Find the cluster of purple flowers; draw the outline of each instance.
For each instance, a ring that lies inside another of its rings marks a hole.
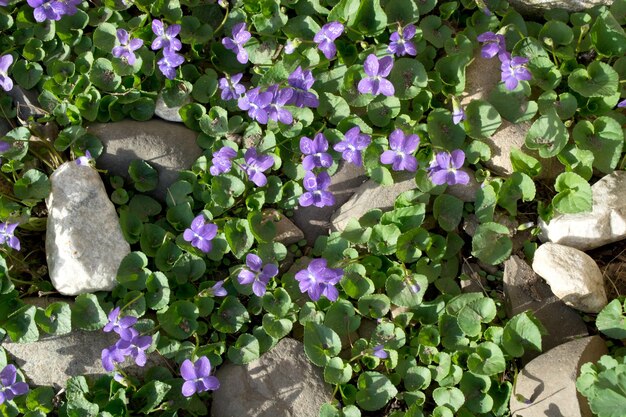
[[[480,55],[485,58],[492,58],[497,55],[501,63],[501,80],[505,85],[507,89],[511,91],[515,89],[522,80],[527,81],[531,79],[532,75],[525,65],[529,60],[523,57],[511,57],[510,53],[506,51],[505,39],[503,35],[490,32],[485,32],[478,36],[477,40],[484,44]]]
[[[42,22],[46,20],[52,20],[57,21],[66,15],[74,15],[77,11],[77,6],[81,4],[82,0],[27,0],[28,5],[33,8],[34,19],[38,22]]]
[[[265,172],[271,168],[274,164],[274,159],[272,155],[266,154],[258,154],[256,148],[248,148],[244,155],[244,162],[239,166],[247,175],[250,180],[256,185],[260,187],[267,185],[267,179]],[[227,146],[224,146],[212,154],[212,165],[209,170],[211,174],[215,176],[229,172],[232,168],[232,160],[236,157],[237,153],[235,150]]]
[[[299,204],[304,207],[312,205],[319,207],[330,206],[334,205],[334,196],[328,189],[331,183],[330,175],[324,171],[317,173],[312,172],[316,169],[326,169],[330,167],[333,161],[331,155],[327,152],[329,145],[327,139],[322,133],[317,133],[313,140],[306,137],[300,138],[300,150],[305,156],[303,160],[303,166],[306,171],[303,184],[306,191],[299,198]]]
[[[197,392],[201,392],[220,389],[220,382],[216,377],[210,375],[211,371],[211,364],[209,360],[206,356],[201,356],[195,363],[188,359],[183,362],[180,369],[181,375],[185,381],[182,387],[182,393],[185,397],[189,397]]]
[[[19,239],[14,235],[15,230],[20,223],[13,223],[5,222],[0,224],[0,244],[5,244],[10,247],[14,249],[20,251],[21,247]]]
[[[174,79],[176,75],[176,68],[183,64],[185,60],[183,56],[177,53],[183,47],[181,42],[176,36],[181,32],[181,26],[177,24],[172,24],[166,28],[161,20],[156,19],[152,21],[152,31],[158,37],[151,43],[151,49],[155,51],[163,48],[163,57],[157,61],[160,70],[165,77],[169,79]]]
[[[418,164],[417,160],[413,154],[417,149],[419,145],[420,139],[417,134],[406,134],[400,129],[396,129],[390,134],[389,139],[390,149],[383,152],[380,158],[381,163],[386,164],[391,164],[394,171],[407,171],[414,172],[417,170]]]
[[[211,252],[212,247],[212,239],[214,239],[217,234],[218,229],[217,225],[210,223],[206,223],[203,213],[194,218],[189,228],[184,231],[183,236],[184,240],[191,243],[191,245],[205,253]]]
[[[302,293],[307,292],[312,301],[318,301],[322,295],[331,301],[336,301],[338,297],[338,290],[334,287],[343,278],[343,270],[339,268],[328,268],[326,259],[321,258],[319,259],[313,259],[309,264],[307,268],[300,271],[295,274],[295,278],[299,283],[299,288]]]
[[[243,75],[242,73],[238,73],[228,77],[224,77],[219,80],[219,87],[221,91],[221,96],[222,100],[230,100],[239,99],[246,89],[240,82]]]
[[[17,368],[12,364],[7,364],[0,373],[0,405],[6,401],[10,401],[17,396],[25,394],[29,391],[29,387],[27,383],[23,382],[16,382],[17,376]]]
[[[234,25],[232,29],[232,38],[226,37],[222,39],[222,43],[227,49],[231,50],[236,53],[237,58],[238,62],[242,64],[246,64],[249,59],[247,51],[243,47],[246,42],[251,39],[251,33],[246,30],[246,22],[241,22]]]
[[[137,317],[127,316],[120,318],[120,308],[118,307],[109,312],[108,321],[102,331],[109,332],[113,331],[119,335],[119,340],[113,345],[102,350],[101,357],[103,367],[107,372],[114,371],[116,363],[124,362],[127,356],[132,357],[138,366],[144,366],[148,360],[145,351],[152,343],[152,336],[142,336],[133,326],[137,321]]]
[[[269,280],[277,275],[279,271],[277,265],[271,263],[265,264],[259,256],[255,254],[249,253],[246,257],[246,267],[241,270],[238,275],[238,282],[242,285],[247,285],[252,284],[253,293],[259,297],[264,296]]]
[[[440,152],[436,154],[435,159],[427,170],[433,184],[438,185],[446,184],[450,185],[461,184],[465,185],[469,183],[470,179],[469,175],[465,172],[460,170],[462,167],[466,156],[462,150],[455,150],[450,153],[446,152]]]

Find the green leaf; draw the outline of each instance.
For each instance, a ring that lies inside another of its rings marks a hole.
[[[39,327],[45,332],[52,335],[61,335],[69,333],[71,330],[71,311],[69,305],[64,302],[56,302],[49,305],[45,310],[41,309],[38,309],[35,316],[35,319]]]
[[[361,323],[361,318],[357,315],[353,306],[349,301],[340,299],[333,303],[332,303],[325,316],[324,325],[330,328],[337,333],[340,337],[344,337],[357,330]]]
[[[360,6],[353,22],[348,21],[348,26],[356,30],[366,36],[374,36],[379,34],[387,27],[387,17],[380,5],[380,0],[361,0]]]
[[[107,322],[107,315],[101,307],[97,298],[94,294],[81,294],[76,297],[75,303],[72,308],[71,322],[76,327],[83,330],[97,330],[102,328]]]
[[[309,321],[305,324],[304,335],[304,348],[307,356],[316,366],[324,367],[329,362],[331,358],[336,356],[341,350],[341,342],[339,337],[333,330],[326,326]]]
[[[247,217],[250,230],[258,242],[271,242],[276,235],[276,225],[271,217],[265,217],[261,212],[255,211],[251,211]]]
[[[513,216],[517,216],[517,201],[520,199],[525,202],[534,201],[536,190],[534,182],[528,175],[518,172],[514,172],[502,185],[498,194],[498,204],[509,212]]]
[[[277,317],[270,313],[268,313],[263,316],[262,323],[263,328],[268,335],[276,339],[280,339],[286,336],[292,329],[292,322],[287,319]]]
[[[38,387],[31,390],[28,394],[26,398],[26,405],[29,410],[38,411],[42,412],[45,417],[45,413],[49,413],[56,407],[52,404],[55,396],[55,391],[50,387]]]
[[[163,329],[172,337],[179,340],[184,340],[191,336],[198,328],[198,324],[197,320],[199,316],[199,311],[197,306],[192,302],[185,300],[178,300],[173,302],[166,311],[157,313],[158,320]]]
[[[254,336],[250,334],[245,333],[240,335],[234,345],[230,346],[228,350],[228,357],[230,361],[237,365],[245,365],[259,358],[260,354],[260,347],[258,339]]]
[[[583,120],[577,123],[573,130],[573,137],[576,144],[580,149],[592,151],[594,156],[593,163],[593,167],[606,174],[613,172],[619,161],[623,147],[624,138],[621,126],[614,118],[603,116],[596,119],[592,122]]]
[[[232,175],[226,174],[211,178],[211,182],[212,196],[215,204],[223,208],[228,208],[234,205],[235,199],[243,193],[245,189],[245,184],[238,178]]]
[[[407,371],[404,377],[404,385],[407,390],[412,391],[419,390],[423,390],[427,389],[430,385],[432,380],[432,376],[431,371],[427,368],[423,366],[411,366]]]
[[[133,160],[130,164],[128,170],[129,175],[136,190],[142,192],[146,192],[154,190],[158,183],[158,172],[150,165],[146,161],[140,160]]]
[[[350,364],[344,363],[342,359],[338,357],[332,357],[327,363],[324,368],[324,378],[325,382],[335,385],[340,384],[344,384],[350,381],[352,374],[352,368]]]
[[[538,150],[539,154],[542,158],[549,158],[555,156],[564,148],[568,141],[569,137],[567,130],[555,111],[542,116],[535,121],[529,130],[526,136],[525,143],[528,148]]]
[[[622,309],[622,303],[616,298],[601,310],[596,319],[596,325],[599,330],[607,336],[617,340],[626,339],[626,317],[625,310]]]
[[[445,406],[451,408],[455,413],[463,405],[465,401],[465,397],[462,391],[455,387],[438,387],[433,392],[433,398],[435,402],[438,406]]]
[[[503,83],[499,83],[491,92],[489,96],[489,101],[503,118],[513,123],[518,123],[532,119],[538,110],[538,106],[536,102],[527,100],[530,93],[531,89],[528,83],[519,83],[517,87],[512,91],[508,90]]]
[[[122,78],[114,72],[111,61],[105,58],[99,58],[95,60],[89,76],[91,83],[102,91],[113,92],[117,90],[121,86]]]
[[[400,112],[400,101],[396,96],[386,97],[384,95],[380,95],[367,105],[367,114],[369,119],[375,127],[384,127],[390,124],[391,121],[397,117]]]
[[[506,364],[503,352],[502,351],[499,346],[492,342],[487,341],[480,344],[476,349],[468,358],[467,363],[469,370],[475,374],[480,375],[489,376],[502,373],[506,370]]]
[[[323,92],[319,96],[320,104],[317,111],[320,116],[327,118],[329,122],[336,125],[344,119],[350,116],[351,114],[350,108],[345,99],[339,96]]]
[[[501,118],[499,113],[492,105],[485,101],[481,100],[473,100],[465,109],[466,118],[464,123],[467,135],[475,139],[483,139],[491,137],[500,126],[501,124]]]
[[[390,82],[394,85],[395,91],[395,96],[401,100],[411,99],[417,96],[423,88],[427,86],[428,80],[428,75],[423,65],[418,61],[414,59],[404,58],[400,58],[395,61],[391,72],[388,78]],[[390,2],[393,3],[403,3],[401,2]]]
[[[590,36],[594,46],[601,54],[609,56],[623,56],[626,51],[626,34],[623,28],[613,15],[610,10],[604,9],[598,17],[590,30]]]
[[[288,292],[284,288],[280,287],[271,292],[267,292],[264,294],[262,299],[263,307],[266,311],[278,317],[285,317],[288,313],[291,308],[292,304],[291,299]]]
[[[472,239],[472,254],[482,261],[491,265],[496,265],[502,262],[509,257],[512,249],[512,242],[509,236],[510,232],[506,226],[493,222],[488,222],[479,225]]]
[[[16,197],[22,200],[32,200],[37,201],[45,198],[50,194],[51,185],[47,175],[35,169],[30,169],[25,172],[23,176],[14,183],[14,192]]]
[[[524,355],[525,349],[530,348],[540,352],[541,350],[541,340],[542,334],[545,334],[545,330],[540,321],[536,318],[532,312],[526,311],[515,316],[505,325],[502,340],[502,346],[508,355],[515,357],[520,357]]]
[[[386,376],[380,373],[371,371],[367,371],[360,375],[357,382],[358,390],[356,397],[357,404],[364,410],[369,411],[375,411],[383,408],[398,392],[396,388]]]
[[[510,157],[513,168],[516,171],[527,175],[531,177],[537,176],[541,171],[542,167],[539,161],[533,157],[526,154],[520,150],[516,148],[512,148],[510,153]]]
[[[588,150],[583,150],[579,148],[574,144],[568,144],[557,157],[560,162],[566,167],[566,171],[570,171],[576,173],[586,180],[592,179],[593,171],[593,165],[594,155],[592,151]]]
[[[448,194],[442,194],[437,196],[433,204],[433,215],[438,222],[442,229],[449,232],[455,230],[462,218],[464,202],[458,198]]]
[[[146,280],[151,272],[146,267],[148,264],[148,260],[145,254],[141,252],[131,252],[123,258],[118,269],[116,279],[121,285],[130,290],[143,290],[146,284]]]
[[[96,47],[106,53],[110,53],[115,45],[117,40],[116,31],[116,26],[112,24],[107,22],[102,23],[98,24],[93,34],[93,42]]]
[[[30,62],[22,60],[18,60],[13,66],[11,73],[17,83],[23,88],[27,90],[34,88],[41,79],[43,72],[42,66],[36,62]]]
[[[146,306],[154,310],[159,310],[167,306],[170,300],[170,290],[167,278],[162,272],[158,271],[151,274],[146,281],[146,285],[147,293],[145,294]]]
[[[447,110],[438,108],[431,111],[427,118],[427,128],[431,142],[436,147],[449,151],[462,148],[466,134],[463,128],[459,125],[455,125],[452,120],[452,114]]]
[[[231,334],[239,331],[245,323],[249,322],[250,318],[248,311],[242,303],[235,297],[231,296],[227,296],[222,302],[222,303],[217,311],[211,315],[211,323],[218,332]]]
[[[390,274],[385,283],[386,292],[392,304],[402,307],[413,308],[419,306],[422,302],[425,293],[428,286],[428,280],[426,276],[419,274],[413,274],[410,276],[402,277],[395,274]]]
[[[172,387],[165,383],[157,380],[153,380],[148,382],[144,385],[133,395],[132,400],[138,409],[138,412],[147,414],[150,413],[158,407]]]
[[[579,175],[572,172],[565,172],[558,176],[555,183],[555,190],[559,193],[553,198],[552,203],[555,209],[562,213],[573,213],[588,212],[592,210],[593,201],[592,200],[592,192],[591,187],[587,181]]]
[[[233,254],[239,259],[240,259],[247,253],[254,243],[254,237],[250,229],[250,227],[247,221],[242,219],[237,219],[235,220],[230,220],[225,224],[224,229],[225,236]]]
[[[362,315],[376,319],[384,317],[388,313],[390,309],[390,300],[386,295],[382,294],[372,294],[368,295],[365,295],[358,300],[358,309]]]
[[[3,324],[4,329],[14,343],[28,343],[37,341],[39,338],[39,333],[35,321],[36,307],[29,305],[24,305],[16,311],[13,312]]]
[[[495,303],[491,298],[482,297],[467,304],[460,310],[457,317],[459,326],[467,336],[474,337],[479,335],[482,327],[480,323],[489,323],[495,318],[497,311]]]
[[[594,61],[586,68],[578,68],[571,73],[568,78],[568,84],[571,89],[585,97],[600,97],[613,95],[618,91],[619,75],[612,67],[605,63],[598,61]]]

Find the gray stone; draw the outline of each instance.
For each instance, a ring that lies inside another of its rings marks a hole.
[[[605,342],[598,336],[591,336],[568,342],[554,348],[539,356],[527,364],[518,375],[510,401],[511,416],[522,417],[594,417],[587,402],[583,396],[577,393],[575,383],[580,371],[580,367],[587,362],[596,362],[603,355],[608,353]]]
[[[532,269],[525,261],[514,254],[504,264],[504,274],[503,278],[506,310],[509,318],[530,309],[546,328],[547,334],[542,337],[542,349],[547,351],[559,345],[578,338],[588,336],[587,327],[579,314],[554,295],[550,288]],[[527,352],[524,358],[525,363],[540,354],[532,350]]]
[[[87,166],[80,166],[73,161],[64,163],[50,176],[51,192],[47,200],[48,214],[45,247],[50,279],[58,292],[65,295],[74,295],[99,291],[109,291],[115,287],[117,270],[121,261],[130,251],[130,247],[123,236],[115,208],[109,199],[102,181],[97,171]]]
[[[17,116],[22,122],[26,122],[31,117],[37,118],[45,115],[46,113],[40,106],[38,100],[38,92],[31,90],[24,90],[16,84],[14,84],[13,89],[5,93],[11,97],[12,97],[17,110]]]
[[[88,127],[88,132],[98,136],[104,144],[104,153],[96,160],[98,168],[106,169],[112,174],[127,177],[129,164],[134,160],[139,159],[144,160],[156,169],[159,174],[159,183],[154,193],[156,197],[164,199],[167,188],[178,179],[179,171],[189,169],[192,165],[202,154],[202,150],[196,143],[197,133],[181,125],[158,120],[143,122],[125,120],[120,122],[101,124],[95,124]]]
[[[220,381],[220,389],[214,391],[211,412],[212,417],[252,416],[259,417],[317,417],[321,406],[331,398],[332,388],[323,381],[322,369],[314,366],[306,357],[302,343],[292,339],[284,338],[277,345],[258,359],[244,366],[225,364],[218,369],[216,376]]]
[[[614,2],[611,0],[511,0],[510,5],[520,13],[524,15],[534,17],[542,15],[546,10],[563,9],[571,12],[576,11],[580,11],[593,8],[593,7],[601,5],[609,5]]]
[[[276,236],[274,237],[274,241],[279,242],[287,246],[298,242],[304,238],[304,233],[288,218],[285,215],[274,209],[268,209],[263,211],[264,219],[274,222],[276,229]]]
[[[622,240],[626,238],[626,200],[622,197],[626,191],[626,171],[619,170],[605,176],[592,185],[592,211],[587,213],[557,215],[547,224],[542,220],[538,221],[541,231],[540,238],[544,241],[548,241],[573,247],[582,250],[593,249],[611,243]]]
[[[2,342],[1,345],[15,364],[24,374],[31,385],[44,386],[65,387],[67,380],[71,377],[82,375],[96,378],[108,373],[102,368],[101,357],[101,351],[117,342],[119,336],[112,332],[74,330],[70,333],[58,336],[52,336],[41,333],[39,341],[28,343],[22,343]],[[148,361],[145,367],[141,368],[129,360],[121,364],[121,368],[132,375],[139,377],[149,368],[157,365],[165,366],[166,360],[155,352],[148,353]],[[73,299],[64,299],[56,298],[28,298],[24,300],[27,304],[31,304],[44,309],[53,302],[63,301],[73,304]]]
[[[159,94],[156,101],[155,106],[155,115],[164,120],[172,122],[183,122],[179,112],[182,106],[169,107],[163,99],[161,94]],[[192,101],[188,98],[183,104],[184,105]]]
[[[387,186],[382,186],[373,180],[370,179],[359,187],[348,201],[343,204],[331,217],[332,227],[332,231],[343,231],[351,219],[358,219],[371,209],[379,209],[383,211],[388,211],[393,208],[396,198],[402,193],[417,187],[416,186],[413,176],[410,172],[409,174],[399,177],[394,184]]]
[[[591,313],[598,313],[608,302],[604,286],[602,272],[592,258],[580,250],[566,246],[553,243],[545,243],[535,251],[532,268],[537,274],[544,278],[549,285],[553,293],[567,304],[581,311]]]
[[[337,208],[342,206],[367,179],[364,169],[355,165],[341,161],[337,172],[333,175],[329,189],[333,194],[335,198],[335,205],[319,208],[314,206],[302,207],[298,206],[294,210],[293,222],[303,231],[306,240],[309,245],[313,245],[318,236],[327,235],[331,225],[331,217]]]

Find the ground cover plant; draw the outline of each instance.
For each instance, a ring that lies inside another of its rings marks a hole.
[[[15,342],[33,342],[43,334],[61,335],[77,329],[117,333],[119,341],[102,352],[102,367],[110,373],[96,381],[74,376],[61,394],[48,387],[27,387],[19,370],[0,348],[0,413],[5,416],[84,415],[208,415],[207,402],[220,384],[213,372],[226,360],[247,365],[288,335],[302,338],[307,358],[323,370],[324,380],[335,388],[319,416],[506,416],[519,358],[529,349],[540,350],[543,327],[530,311],[507,320],[501,306],[499,273],[490,273],[483,293],[461,293],[462,265],[473,257],[488,265],[499,265],[512,253],[515,234],[534,228],[537,215],[548,221],[554,214],[590,211],[593,178],[622,168],[626,98],[626,2],[570,14],[554,9],[533,20],[525,19],[504,1],[284,0],[154,1],[0,0],[0,87],[7,92],[16,87],[37,92],[42,115],[24,119],[8,95],[0,95],[2,116],[17,123],[0,142],[2,186],[0,200],[0,333]],[[88,123],[152,119],[159,94],[168,106],[178,107],[185,126],[196,131],[204,153],[169,189],[164,202],[147,195],[158,183],[156,170],[143,160],[129,166],[130,181],[105,175],[131,253],[121,262],[113,292],[77,295],[75,303],[57,302],[44,309],[23,303],[23,296],[52,293],[41,244],[52,171],[65,161],[96,167],[103,143],[84,128]],[[407,173],[415,178],[416,188],[400,195],[391,211],[373,210],[350,222],[344,231],[319,237],[312,248],[301,242],[288,247],[274,241],[276,230],[269,207],[290,215],[296,207],[323,207],[335,203],[329,187],[340,163],[355,164],[381,185],[390,185]],[[578,385],[598,415],[617,415],[605,394],[625,390],[623,352],[617,350],[595,367],[587,366]],[[492,156],[486,141],[504,122],[532,122],[525,149],[511,152],[514,174],[498,179],[483,166]],[[501,81],[489,98],[461,105],[466,86],[466,70],[478,56],[500,61]],[[598,317],[598,328],[607,338],[624,339],[622,303],[616,299]],[[117,366],[128,359],[143,367],[150,355],[162,355],[176,366],[149,368],[143,381],[126,374]],[[445,191],[452,185],[467,185],[475,178],[480,184],[475,203],[466,203]],[[552,184],[539,180],[544,159],[557,158],[564,170]],[[472,239],[461,231],[462,221],[473,214],[480,222]],[[517,229],[498,220],[508,216],[525,219]],[[531,236],[521,249],[529,259],[537,245]],[[375,328],[366,338],[355,333],[368,322]],[[282,270],[291,254],[300,267]]]

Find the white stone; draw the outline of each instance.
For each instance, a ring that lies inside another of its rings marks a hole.
[[[304,238],[304,233],[287,217],[285,215],[274,209],[268,209],[263,211],[264,220],[274,222],[276,229],[276,236],[274,237],[274,241],[279,242],[287,246],[298,242]]]
[[[130,251],[130,246],[124,239],[115,209],[108,197],[103,183],[97,171],[87,166],[79,166],[74,161],[63,163],[50,177],[52,189],[47,201],[49,213],[47,223],[46,242],[46,254],[50,277],[53,285],[61,294],[70,295],[112,290],[116,284],[116,274],[121,261]]]
[[[545,243],[538,248],[535,253],[532,266],[533,270],[549,284],[553,293],[567,304],[581,311],[591,313],[598,313],[608,302],[604,286],[602,272],[592,258],[580,250],[555,243]]]
[[[164,120],[178,123],[183,122],[182,118],[179,112],[182,106],[169,107],[165,102],[161,94],[159,94],[156,101],[155,106],[155,115]],[[190,103],[190,99],[186,99],[184,104]]]
[[[512,7],[522,14],[528,16],[535,16],[542,15],[546,10],[563,9],[570,12],[587,10],[600,5],[611,5],[614,0],[513,0],[509,3]]]
[[[588,213],[570,214],[557,215],[547,224],[540,219],[539,224],[542,231],[539,237],[544,241],[548,241],[574,247],[581,250],[587,250],[596,248],[606,244],[626,239],[626,201],[623,197],[626,192],[626,171],[615,171],[607,175],[592,185],[592,196],[593,202],[592,211]]]

